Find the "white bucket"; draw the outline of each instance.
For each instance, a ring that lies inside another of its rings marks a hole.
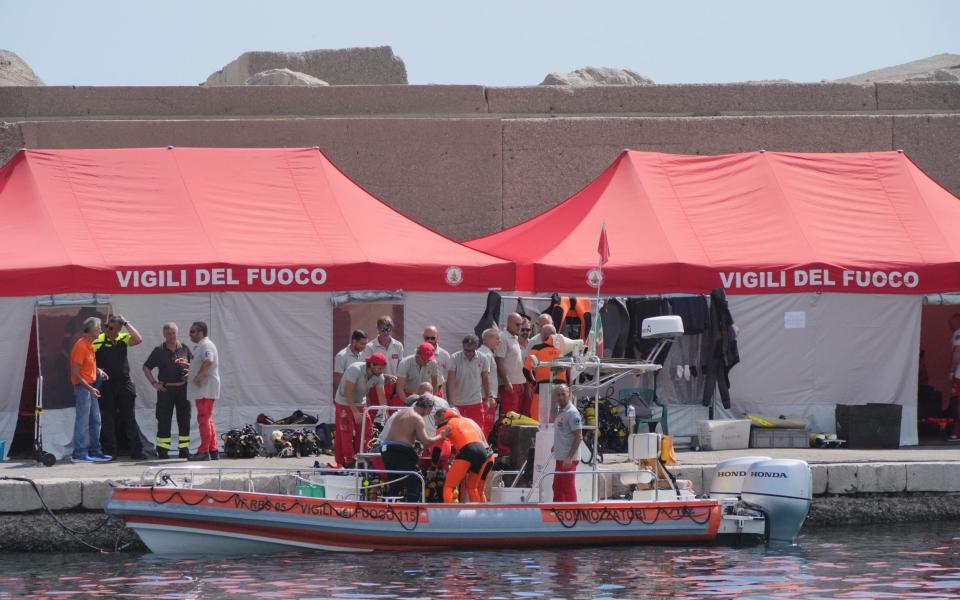
[[[345,500],[355,500],[359,499],[359,494],[358,477],[354,475],[323,475],[318,483],[324,486],[325,497],[328,499]]]

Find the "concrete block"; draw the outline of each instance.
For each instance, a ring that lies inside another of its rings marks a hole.
[[[960,139],[960,114],[948,114],[944,115],[918,115],[904,116],[900,115],[893,117],[893,149],[902,149],[916,164],[941,185],[956,195],[960,195],[960,151],[957,144]]]
[[[0,482],[0,512],[25,512],[42,509],[43,505],[34,488],[28,482],[14,481]],[[61,510],[75,508],[81,504],[80,481],[58,480],[36,481],[40,495],[48,508],[52,510]]]
[[[854,464],[834,464],[829,467],[827,475],[827,486],[826,493],[833,494],[852,494],[858,492],[858,465]]]
[[[113,487],[109,481],[103,480],[79,480],[81,488],[82,507],[89,510],[102,510],[108,498],[111,496]]]
[[[429,86],[369,85],[319,87],[281,86],[205,87],[60,87],[24,88],[0,87],[0,119],[67,118],[75,117],[90,118],[117,117],[147,119],[154,118],[255,116],[259,118],[338,115],[474,115],[487,112],[483,86],[473,85]]]
[[[576,88],[561,86],[549,86],[498,88],[487,88],[488,111],[495,114],[614,114],[618,113],[675,115],[716,116],[725,114],[810,112],[823,111],[872,111],[876,109],[876,97],[873,85],[826,83],[822,84],[774,83],[736,83],[732,84],[654,85],[648,86],[603,86]]]
[[[827,493],[828,473],[830,466],[821,464],[810,465],[812,476],[813,485],[812,493],[815,495],[822,495]]]
[[[626,148],[687,154],[715,154],[752,151],[760,149],[805,152],[891,150],[893,119],[888,116],[786,116],[770,117],[653,118],[649,117],[537,119],[516,119],[503,121],[503,220],[507,227],[538,214],[564,200],[595,178]]]
[[[906,466],[902,464],[867,463],[858,465],[857,473],[858,487],[857,491],[861,493],[896,493],[905,491],[907,473]]]
[[[907,477],[906,486],[906,492],[935,492],[946,491],[957,484],[946,481],[946,476],[947,472],[945,463],[923,462],[917,463],[908,463],[906,466]]]
[[[952,111],[960,109],[960,82],[891,82],[887,83],[875,83],[878,110],[915,111]]]
[[[11,513],[27,512],[41,509],[42,507],[40,500],[30,484],[18,481],[0,481],[0,512]]]
[[[960,492],[960,464],[956,463],[946,463],[943,465],[944,475],[944,491],[951,492]]]
[[[459,119],[317,119],[261,120],[69,121],[28,122],[22,125],[26,146],[35,148],[155,147],[159,146],[280,147],[300,147],[319,146],[342,171],[374,195],[409,217],[454,239],[463,240],[499,229],[503,226],[500,202],[501,176],[501,133],[499,120],[483,118]]]

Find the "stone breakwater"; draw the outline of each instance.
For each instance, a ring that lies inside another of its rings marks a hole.
[[[33,477],[40,494],[26,481],[0,480],[0,551],[39,552],[86,551],[94,548],[136,550],[144,549],[138,538],[118,521],[106,517],[102,509],[113,485],[140,481],[131,472],[144,466],[123,463],[103,467],[100,472],[74,478],[58,473],[59,478],[44,478],[42,469],[0,469],[0,475]],[[811,464],[815,496],[806,527],[852,525],[937,520],[960,520],[960,461],[940,461],[827,463]],[[710,487],[713,463],[678,465],[672,469],[678,477],[691,480],[697,493],[704,493]],[[277,476],[257,475],[253,480],[257,490],[292,493]],[[280,459],[259,459],[250,465],[230,462],[229,466],[274,467],[294,467],[291,462]],[[222,478],[225,489],[246,489],[250,479],[242,474]],[[609,488],[616,493],[626,492],[615,474],[605,474]],[[608,456],[603,469],[623,468],[624,456]],[[690,453],[680,456],[709,459],[716,453]],[[197,479],[193,485],[214,485],[214,479]],[[60,469],[70,469],[69,465],[58,465],[47,472],[52,474]],[[43,503],[55,514],[56,520],[43,507]],[[108,474],[111,469],[118,472],[112,477]]]

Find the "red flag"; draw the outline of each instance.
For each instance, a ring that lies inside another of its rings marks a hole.
[[[601,260],[601,266],[608,262],[610,254],[610,250],[606,232],[605,223],[602,227],[601,233],[599,241],[598,250]]]

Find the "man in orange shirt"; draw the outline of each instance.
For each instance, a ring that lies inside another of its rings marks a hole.
[[[103,453],[100,446],[101,418],[97,400],[101,394],[94,385],[98,378],[98,373],[93,342],[101,332],[101,319],[92,316],[83,322],[83,334],[75,343],[70,354],[70,374],[76,407],[72,461],[78,463],[109,462],[113,458]],[[102,371],[98,371],[101,378],[105,375]]]

